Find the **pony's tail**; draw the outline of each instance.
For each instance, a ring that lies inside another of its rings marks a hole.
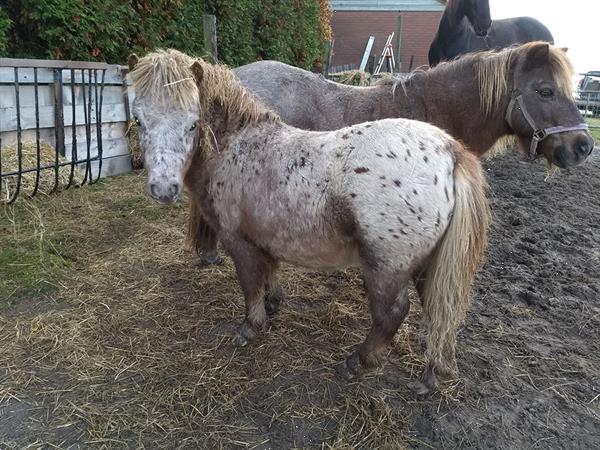
[[[203,217],[199,208],[195,200],[191,197],[190,202],[186,243],[189,249],[199,255],[203,252],[216,252],[217,239],[216,234],[208,225]]]
[[[479,160],[456,142],[452,142],[452,149],[456,159],[454,170],[454,183],[455,203],[453,213],[444,235],[434,251],[427,267],[417,283],[423,307],[423,315],[428,329],[426,357],[428,369],[434,377],[436,372],[443,374],[451,374],[456,372],[455,346],[457,331],[464,319],[470,304],[471,288],[476,274],[482,265],[491,217],[489,205],[486,195],[487,185]]]

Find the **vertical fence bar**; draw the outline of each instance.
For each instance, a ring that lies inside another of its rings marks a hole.
[[[37,68],[34,68],[34,96],[35,110],[36,132],[36,164],[35,185],[33,190],[30,195],[31,197],[35,196],[38,191],[40,178],[41,155],[40,140],[39,106],[38,79],[38,72]]]
[[[72,133],[71,146],[72,144],[71,153],[71,163],[69,179],[66,189],[69,189],[72,185],[74,177],[75,168],[77,163],[77,145],[76,122],[76,108],[75,85],[75,70],[70,68],[70,74],[71,80],[70,84],[71,92],[72,114],[71,129]]]
[[[106,69],[102,69],[102,73],[100,89],[100,97],[98,101],[98,88],[97,71],[95,68],[94,72],[95,76],[95,81],[96,105],[96,120],[97,142],[98,168],[97,178],[93,181],[94,183],[98,181],[101,175],[101,172],[103,160],[102,157],[103,153],[102,130],[102,109],[105,77]],[[92,181],[90,178],[90,184]]]
[[[90,107],[91,108],[91,98],[87,103],[86,95],[85,68],[81,70],[82,76],[82,97],[84,116],[84,122],[86,137],[86,145],[87,149],[86,158],[86,165],[84,173],[84,177],[81,184],[84,185],[88,179],[89,168],[90,164],[90,149],[91,141],[90,143],[91,135],[90,123],[91,119],[91,109],[90,109],[88,111],[88,102]],[[88,94],[87,97],[91,97],[91,90],[88,90]]]
[[[18,67],[14,67],[14,84],[15,90],[16,110],[17,132],[17,178],[15,190],[13,195],[9,198],[8,203],[11,203],[15,201],[19,193],[21,185],[22,169],[22,138],[21,121],[20,100],[19,77],[19,72]]]
[[[63,96],[62,69],[54,69],[54,99],[55,121],[54,125],[55,135],[55,165],[54,169],[55,175],[55,182],[54,186],[50,192],[54,192],[58,189],[59,181],[59,154],[65,156],[64,125]]]

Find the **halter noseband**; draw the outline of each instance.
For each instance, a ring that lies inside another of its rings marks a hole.
[[[509,126],[513,128],[511,117],[515,106],[521,111],[526,120],[533,130],[533,134],[530,146],[529,153],[530,160],[535,158],[538,144],[550,135],[566,132],[575,131],[587,131],[589,126],[585,123],[580,123],[576,125],[567,127],[565,126],[557,126],[545,128],[538,128],[535,123],[535,122],[527,110],[523,98],[523,94],[520,90],[515,88],[512,92],[510,101],[507,110],[505,118]]]

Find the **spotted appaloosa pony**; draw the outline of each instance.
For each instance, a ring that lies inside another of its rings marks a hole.
[[[468,309],[471,285],[482,260],[490,218],[484,177],[479,161],[446,133],[428,124],[400,118],[367,123],[330,132],[313,132],[292,128],[252,98],[227,68],[197,61],[191,66],[196,85],[172,66],[181,64],[181,53],[153,52],[140,60],[131,73],[136,95],[132,110],[140,123],[140,142],[145,154],[149,195],[161,204],[178,200],[184,184],[233,260],[246,302],[246,318],[233,340],[242,347],[255,339],[268,323],[264,297],[266,290],[277,284],[275,275],[280,261],[320,270],[355,265],[362,267],[373,320],[372,328],[363,344],[341,365],[341,372],[350,379],[376,364],[409,310],[408,282],[419,274],[418,287],[428,328],[427,365],[417,389],[424,393],[436,386],[436,377],[456,370],[454,351],[456,332]]]
[[[552,35],[545,25],[531,17],[517,17],[492,21],[490,13],[489,0],[448,0],[435,36],[430,46],[429,53],[429,65],[433,67],[442,61],[446,61],[467,53],[483,50],[500,49],[516,44],[521,44],[534,41],[554,42]]]
[[[455,61],[443,63],[427,71],[417,71],[404,80],[385,79],[380,85],[371,87],[354,87],[331,82],[318,75],[276,61],[262,61],[243,66],[233,70],[241,83],[268,107],[278,113],[284,122],[300,128],[315,130],[334,130],[357,123],[394,117],[403,117],[429,122],[443,129],[466,146],[469,151],[479,156],[484,155],[500,138],[515,137],[523,151],[533,157],[543,157],[551,164],[564,168],[579,164],[589,156],[593,147],[593,140],[587,131],[572,95],[572,66],[564,51],[542,42],[535,42],[497,52],[482,52],[466,55]],[[207,263],[218,260],[216,235],[205,225],[193,204],[190,210],[189,234],[191,243],[201,255],[201,261]]]

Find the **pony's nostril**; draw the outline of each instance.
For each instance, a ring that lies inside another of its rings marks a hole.
[[[150,193],[153,198],[157,198],[158,196],[157,189],[157,185],[153,183],[151,184],[150,185]]]
[[[583,155],[586,156],[590,154],[593,148],[592,144],[586,142],[582,142],[581,144],[580,142],[577,148],[578,152]]]
[[[169,193],[172,198],[174,198],[178,196],[179,192],[179,185],[177,184],[171,184],[169,188]]]

